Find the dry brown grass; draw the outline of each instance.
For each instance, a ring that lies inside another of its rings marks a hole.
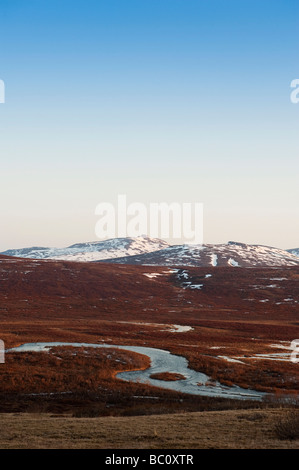
[[[279,440],[275,433],[275,425],[283,416],[286,410],[272,409],[260,410],[232,410],[216,412],[186,413],[172,415],[128,417],[75,418],[66,415],[34,414],[0,414],[0,449],[34,449],[38,448],[49,449],[179,449],[299,449],[299,440]]]
[[[299,410],[291,410],[286,413],[283,417],[278,420],[275,426],[275,432],[278,438],[284,440],[299,440]]]

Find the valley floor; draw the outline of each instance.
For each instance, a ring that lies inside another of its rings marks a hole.
[[[247,410],[232,410],[188,413],[161,415],[121,417],[75,418],[70,415],[58,415],[38,413],[30,413],[0,414],[0,449],[299,449],[299,440],[279,440],[276,436],[274,429],[276,424],[286,413],[286,409],[251,409]]]

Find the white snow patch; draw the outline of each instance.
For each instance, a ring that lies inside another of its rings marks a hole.
[[[189,277],[188,273],[185,269],[180,275],[180,277],[183,277],[184,279],[188,279]]]
[[[184,325],[172,325],[173,327],[174,328],[169,330],[172,332],[185,332],[193,330],[194,328],[190,326]]]
[[[212,255],[211,253],[211,262],[212,266],[217,266],[218,262],[218,255],[213,253]]]
[[[163,274],[159,273],[144,273],[144,277],[145,276],[149,278],[157,278],[155,277],[160,276]]]
[[[218,358],[226,360],[227,362],[231,362],[245,364],[244,362],[237,359],[232,358],[227,356],[217,356]]]
[[[230,265],[234,267],[236,267],[240,266],[239,263],[232,258],[229,258],[228,263]]]
[[[185,332],[193,330],[194,328],[190,326],[186,325],[168,324],[164,324],[147,322],[143,322],[123,321],[118,321],[117,323],[135,324],[136,325],[154,327],[160,327],[162,332],[163,331],[180,332]]]

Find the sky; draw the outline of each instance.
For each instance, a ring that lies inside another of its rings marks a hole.
[[[128,201],[146,204],[163,202],[202,203],[204,208],[204,243],[225,243],[229,240],[287,248],[299,247],[299,141],[298,137],[299,105],[291,102],[291,81],[299,77],[299,2],[295,0],[57,0],[0,0],[0,78],[5,84],[5,103],[0,105],[0,154],[1,164],[0,207],[1,227],[0,250],[30,246],[67,246],[76,242],[96,241],[95,227],[98,217],[94,211],[100,202],[116,203],[119,194],[125,194]]]

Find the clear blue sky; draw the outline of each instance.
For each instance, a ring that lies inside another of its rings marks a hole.
[[[233,240],[290,248],[299,246],[299,145],[298,140],[299,106],[290,102],[290,82],[299,76],[299,0],[0,0],[0,77],[6,84],[6,104],[0,104],[1,201],[0,205],[1,227],[0,250],[35,245],[62,246],[81,241],[95,240],[95,206],[102,201],[115,202],[118,194],[126,194],[130,202],[202,202],[205,214],[204,243],[221,243]]]

